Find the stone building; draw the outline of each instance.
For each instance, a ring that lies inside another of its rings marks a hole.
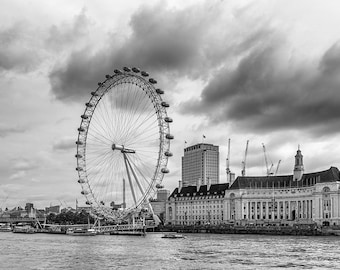
[[[300,150],[298,150],[295,159],[295,163],[293,175],[275,176],[264,176],[254,177],[250,176],[238,177],[230,187],[226,193],[225,200],[226,220],[236,222],[250,222],[259,223],[264,222],[268,223],[272,222],[289,223],[295,222],[308,223],[315,222],[319,224],[340,224],[340,174],[338,168],[332,167],[323,171],[303,174],[303,157]]]
[[[271,224],[316,223],[320,225],[340,225],[340,173],[337,167],[331,167],[327,170],[304,174],[303,157],[299,148],[295,157],[294,171],[292,175],[270,176],[238,176],[231,186],[224,184],[179,187],[175,189],[170,196],[166,205],[166,223],[186,225],[199,224],[216,224],[223,223],[246,224]]]
[[[170,196],[166,205],[166,223],[176,225],[196,225],[211,224],[216,225],[222,223],[225,219],[224,201],[225,193],[228,187],[228,184],[223,184],[204,185],[198,187],[196,186],[189,186],[175,189]]]

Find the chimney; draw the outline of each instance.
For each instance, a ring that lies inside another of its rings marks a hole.
[[[182,182],[183,181],[179,180],[179,192],[181,192],[182,186]]]
[[[201,178],[198,178],[197,181],[196,187],[197,185],[197,192],[200,188],[201,182]]]

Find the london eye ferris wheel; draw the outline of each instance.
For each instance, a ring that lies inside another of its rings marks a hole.
[[[170,142],[174,137],[170,133],[169,123],[173,121],[167,114],[168,103],[162,100],[163,90],[155,87],[157,81],[149,76],[147,72],[134,68],[124,67],[123,71],[115,69],[113,75],[106,75],[106,79],[98,84],[98,88],[92,92],[89,100],[85,105],[85,110],[81,117],[81,122],[78,130],[77,151],[76,156],[77,162],[78,182],[81,186],[81,194],[85,196],[86,204],[90,205],[97,215],[116,220],[123,220],[132,212],[145,207],[160,186],[164,175],[169,172],[167,167],[168,159],[172,154],[170,150]]]

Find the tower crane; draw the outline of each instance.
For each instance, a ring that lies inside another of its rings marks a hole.
[[[268,176],[272,174],[271,171],[273,167],[273,165],[272,163],[270,168],[268,168],[268,162],[266,153],[266,149],[264,143],[262,143],[264,155],[265,163],[266,167],[267,175]]]
[[[281,161],[282,160],[279,160],[276,168],[275,175],[277,175]]]
[[[242,162],[242,166],[241,175],[244,176],[245,176],[246,172],[246,161],[248,149],[249,140],[247,140],[245,152],[243,161]]]
[[[226,169],[227,179],[227,183],[231,184],[230,181],[231,183],[231,179],[230,175],[231,173],[229,165],[230,167],[230,137],[228,140],[227,158],[226,161]]]

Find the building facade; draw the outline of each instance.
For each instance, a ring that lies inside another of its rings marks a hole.
[[[211,144],[201,143],[185,148],[184,151],[184,155],[182,158],[182,187],[191,186],[197,186],[211,184],[219,184],[219,147]]]
[[[150,201],[151,206],[153,209],[154,214],[156,214],[163,224],[165,221],[166,206],[166,202],[170,194],[170,191],[165,189],[158,189],[157,192],[157,198]]]
[[[228,184],[218,184],[199,186],[201,187],[193,186],[188,186],[180,189],[176,188],[170,196],[166,205],[166,223],[176,225],[198,225],[209,224],[216,225],[221,223],[225,220],[224,201],[225,193],[228,187]]]
[[[303,157],[299,148],[295,157],[295,164],[293,174],[280,176],[238,176],[231,186],[227,184],[206,185],[198,187],[192,186],[176,188],[168,199],[166,209],[166,223],[182,225],[231,223],[238,224],[273,224],[314,223],[321,225],[340,225],[340,173],[337,167],[331,167],[325,171],[303,174]]]

